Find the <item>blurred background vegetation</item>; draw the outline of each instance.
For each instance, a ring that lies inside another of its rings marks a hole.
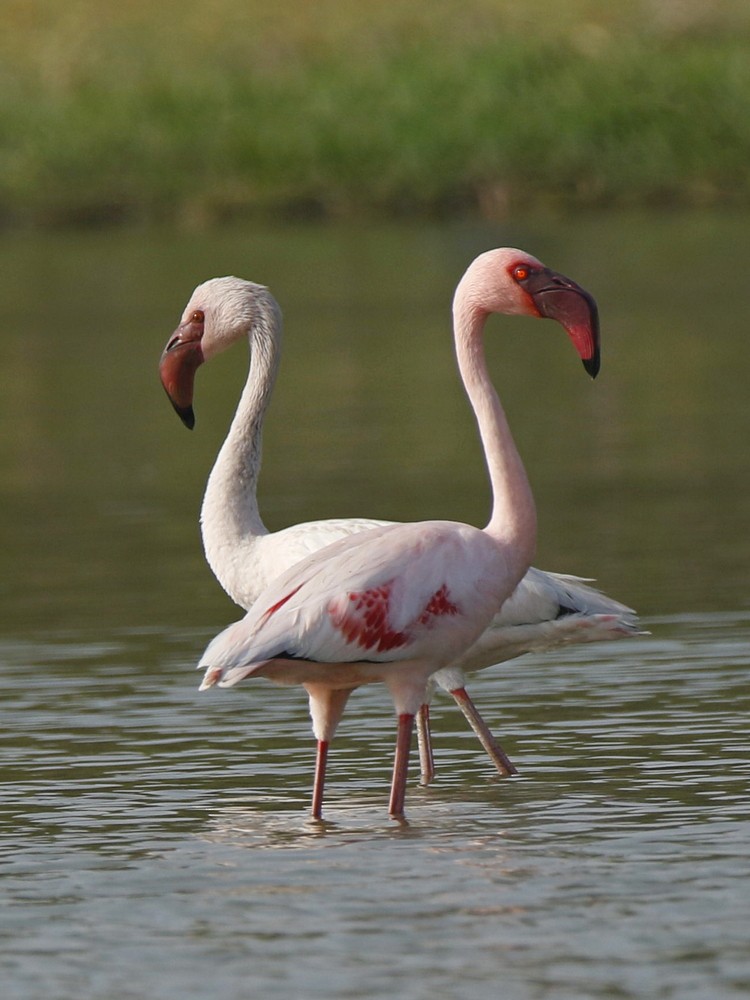
[[[750,202],[750,4],[745,0],[621,0],[616,4],[579,0],[537,0],[533,5],[500,0],[291,0],[273,5],[259,0],[126,0],[0,0],[0,223],[36,225],[160,221],[200,226],[250,214],[326,217],[478,214],[498,219],[517,209],[631,206],[747,206]]]

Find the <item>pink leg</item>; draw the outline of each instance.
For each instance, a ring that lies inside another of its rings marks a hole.
[[[517,769],[496,740],[481,716],[465,688],[461,687],[450,692],[501,775],[506,776],[517,774]]]
[[[329,741],[320,739],[317,743],[317,750],[312,805],[312,818],[316,820],[322,820],[322,807],[327,759],[329,746]]]
[[[396,748],[389,811],[391,818],[404,822],[404,806],[412,732],[414,727],[414,715],[405,713],[399,715]]]
[[[428,703],[422,703],[416,718],[418,743],[420,759],[420,783],[424,786],[428,785],[433,779],[435,774],[434,760],[431,743],[430,722],[430,709]]]
[[[338,724],[352,689],[332,689],[313,683],[304,683],[308,693],[314,734],[317,740],[317,751],[311,814],[313,819],[318,820],[322,819],[322,810],[327,760],[330,743],[334,736]]]

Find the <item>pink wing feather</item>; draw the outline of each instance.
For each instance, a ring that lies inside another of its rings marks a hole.
[[[304,559],[263,592],[246,616],[213,639],[198,666],[207,670],[202,687],[235,683],[274,658],[291,658],[328,663],[383,662],[428,656],[440,665],[465,646],[486,626],[505,594],[497,593],[496,578],[488,588],[485,566],[497,553],[489,554],[493,544],[480,530],[452,522],[426,522],[377,528],[338,541]]]

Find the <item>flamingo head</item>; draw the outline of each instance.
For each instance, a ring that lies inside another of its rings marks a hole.
[[[249,337],[260,311],[259,302],[279,309],[265,287],[236,277],[222,277],[209,280],[197,286],[183,312],[180,324],[169,339],[160,359],[159,371],[162,384],[174,408],[186,426],[192,430],[195,420],[192,404],[195,373],[200,365],[229,347],[239,339]]]
[[[501,248],[481,254],[470,266],[459,285],[456,302],[463,287],[463,293],[477,308],[486,313],[520,314],[554,319],[561,324],[568,334],[582,361],[585,369],[592,378],[597,376],[600,364],[599,326],[597,305],[592,295],[571,279],[547,267],[529,253],[513,248]]]

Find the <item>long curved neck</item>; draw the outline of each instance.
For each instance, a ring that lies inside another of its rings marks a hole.
[[[536,544],[536,514],[534,500],[526,472],[509,428],[508,422],[487,370],[483,341],[483,329],[489,312],[459,284],[453,307],[455,339],[458,364],[468,396],[475,413],[489,473],[493,502],[491,517],[485,531],[503,544],[510,543],[510,549],[523,565],[522,573],[531,562]]]
[[[208,480],[201,512],[201,526],[206,557],[217,578],[232,593],[234,587],[227,577],[237,567],[249,544],[259,537],[268,534],[259,512],[256,493],[261,462],[263,422],[278,371],[281,349],[281,312],[270,294],[258,297],[255,317],[249,333],[250,361],[248,376],[236,412]]]

